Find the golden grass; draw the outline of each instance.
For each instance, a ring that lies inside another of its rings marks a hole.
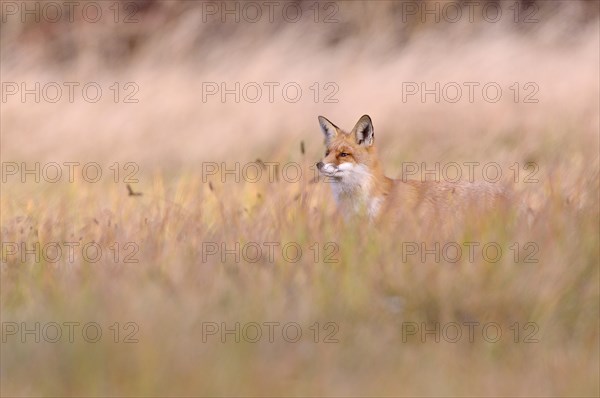
[[[213,191],[192,174],[166,181],[158,174],[140,197],[127,196],[123,185],[77,183],[67,191],[48,189],[47,198],[60,197],[60,202],[36,199],[21,203],[2,197],[3,242],[26,242],[30,249],[35,242],[96,242],[103,247],[103,258],[95,263],[83,262],[77,249],[75,261],[63,260],[55,264],[8,256],[2,270],[2,321],[35,322],[99,322],[105,336],[96,344],[87,343],[77,334],[74,343],[19,342],[20,335],[10,336],[3,348],[3,392],[8,395],[36,394],[63,395],[321,395],[325,394],[486,395],[594,395],[596,390],[598,335],[597,203],[566,204],[562,197],[549,195],[531,230],[523,223],[505,230],[502,223],[473,222],[452,240],[463,246],[464,242],[497,243],[504,249],[500,262],[485,262],[478,250],[472,262],[464,251],[458,263],[436,262],[431,254],[423,262],[417,254],[402,258],[403,242],[432,242],[433,231],[395,226],[392,232],[358,225],[343,225],[328,211],[329,193],[324,183],[305,188],[313,200],[303,206],[295,198],[301,191],[301,184],[216,184]],[[203,337],[202,322],[224,322],[231,328],[251,322],[298,322],[304,333],[303,339],[293,344],[278,337],[270,344],[265,334],[259,343],[220,341],[219,335]],[[486,342],[479,333],[469,343],[466,326],[459,343],[422,341],[419,336],[403,336],[402,323],[432,324],[469,321],[500,324],[503,334],[499,343]],[[230,250],[237,243],[295,242],[304,250],[300,261],[291,263],[276,249],[274,263],[266,256],[255,263],[228,256],[224,262],[217,255],[202,257],[205,242],[225,243]],[[113,343],[110,324],[132,322],[140,326],[136,344]],[[316,322],[338,324],[337,344],[314,343],[309,327]],[[139,247],[135,263],[115,262],[108,246],[133,242]],[[510,326],[517,322],[538,324],[537,343],[524,344],[522,340],[531,330],[522,330],[517,344]],[[310,247],[316,242],[322,250],[327,242],[336,243],[335,263],[326,263],[323,250],[316,261]],[[533,257],[538,263],[526,263],[523,246],[532,241],[540,248]],[[522,251],[517,261],[508,247],[517,241]],[[576,187],[581,192],[594,192],[597,182]]]
[[[0,374],[3,396],[441,396],[597,396],[599,392],[599,290],[598,21],[562,26],[550,18],[524,35],[503,25],[420,27],[397,49],[390,25],[361,22],[360,14],[386,16],[369,5],[341,6],[341,17],[351,17],[358,34],[324,46],[319,35],[337,35],[344,24],[307,31],[304,24],[279,27],[275,36],[264,25],[236,27],[223,45],[199,44],[207,53],[190,54],[186,35],[198,15],[187,13],[190,25],[168,23],[122,66],[104,69],[87,50],[76,50],[75,62],[41,68],[34,61],[46,51],[30,43],[31,52],[8,47],[15,57],[2,60],[2,81],[99,81],[104,89],[115,81],[134,81],[140,86],[139,104],[116,104],[106,97],[98,103],[23,103],[12,100],[2,104],[2,162],[99,162],[104,174],[100,182],[35,182],[8,175],[0,200],[2,253],[0,304],[3,333]],[[450,236],[415,222],[378,226],[338,219],[327,183],[311,183],[314,163],[322,156],[322,137],[315,118],[320,113],[348,128],[365,112],[372,116],[384,166],[389,176],[399,176],[404,162],[497,162],[505,173],[503,181],[536,210],[532,226],[511,212],[454,225]],[[334,81],[340,88],[338,104],[324,104],[306,96],[298,103],[202,103],[199,90],[205,81],[297,81],[304,87]],[[540,87],[538,104],[514,103],[508,94],[498,103],[401,103],[401,82],[496,81],[506,90],[515,82],[536,82]],[[203,179],[202,162],[248,163],[258,158],[283,165],[292,161],[303,166],[303,177],[298,183],[268,182],[265,174],[258,183],[221,181],[218,175]],[[63,327],[62,341],[33,343],[33,335],[7,334],[12,321],[32,329],[35,322],[98,322],[104,334],[98,343],[85,342],[78,328],[71,344]],[[280,328],[270,343],[265,326],[259,343],[203,333],[209,322],[233,328],[236,323],[297,322],[304,333],[297,343],[283,340]],[[457,263],[405,253],[411,244],[435,244],[496,243],[504,250],[499,262],[486,262],[478,249],[472,262],[465,251]],[[57,263],[10,254],[14,243],[27,245],[72,242],[100,244],[104,253],[98,262],[86,262],[77,248],[73,262],[64,253]],[[266,250],[257,262],[203,255],[211,242],[233,248],[254,242]],[[461,340],[455,343],[406,333],[411,324],[444,327],[453,322],[463,325]],[[116,184],[109,166],[133,161],[141,167],[131,188],[142,196],[129,196],[122,174]],[[539,164],[538,183],[513,182],[510,168],[515,162]],[[279,246],[270,262],[265,243],[298,244],[303,252],[298,262],[286,261]],[[496,344],[483,339],[480,326],[494,322],[503,332]],[[106,31],[106,27],[77,25],[81,45],[95,41],[87,35]],[[136,343],[125,343],[128,321],[137,324]],[[323,342],[332,329],[323,328],[329,321],[337,325],[336,342]],[[469,341],[466,322],[479,322],[473,342]],[[523,342],[534,326],[524,329],[530,321],[537,326],[534,343]],[[109,327],[119,321],[119,343]],[[134,246],[136,263],[123,262]],[[319,322],[319,343],[314,342],[314,322]],[[114,242],[119,244],[119,261],[114,261]],[[519,323],[518,343],[511,327]],[[324,261],[333,248],[335,262]],[[518,243],[519,255],[509,248]]]

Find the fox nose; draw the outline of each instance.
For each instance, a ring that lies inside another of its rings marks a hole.
[[[317,169],[321,170],[324,165],[323,162],[318,162],[316,165]]]

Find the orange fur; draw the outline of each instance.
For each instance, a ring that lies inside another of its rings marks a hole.
[[[326,152],[324,158],[316,166],[331,184],[340,211],[346,216],[366,213],[372,220],[400,216],[404,217],[416,215],[421,221],[430,222],[441,219],[446,220],[469,214],[478,214],[482,211],[492,210],[506,205],[510,201],[505,190],[496,184],[482,183],[405,180],[386,178],[379,160],[374,142],[374,130],[370,117],[364,114],[350,133],[344,131],[323,117],[318,118],[326,140]]]

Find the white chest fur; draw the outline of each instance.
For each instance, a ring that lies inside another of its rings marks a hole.
[[[331,186],[333,194],[339,210],[346,217],[358,214],[367,214],[371,219],[377,215],[382,203],[382,199],[378,197],[373,197],[371,193],[373,180],[372,175],[366,167],[353,165],[344,167],[343,163],[339,168],[342,172],[342,176],[339,180],[331,181]]]

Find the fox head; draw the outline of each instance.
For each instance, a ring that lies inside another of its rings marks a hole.
[[[325,136],[325,143],[326,149],[324,158],[316,165],[322,175],[329,177],[331,182],[337,182],[351,187],[364,188],[371,178],[374,171],[378,166],[374,145],[374,130],[371,119],[368,115],[364,115],[358,121],[350,133],[345,132],[323,116],[317,117],[322,131]]]

